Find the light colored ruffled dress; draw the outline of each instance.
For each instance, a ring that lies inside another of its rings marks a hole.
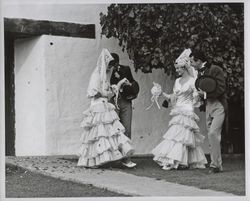
[[[134,150],[131,145],[130,139],[124,134],[125,130],[124,126],[120,123],[119,118],[115,110],[115,106],[108,102],[107,98],[103,98],[93,99],[92,98],[90,107],[83,113],[84,116],[81,125],[83,127],[83,131],[81,139],[81,143],[79,155],[78,166],[91,167],[96,167],[105,164],[105,163],[118,160],[130,155],[133,154]]]
[[[188,166],[192,168],[205,168],[205,164],[208,162],[203,151],[200,146],[203,142],[205,137],[200,134],[200,130],[197,124],[199,118],[194,112],[194,107],[199,107],[199,97],[194,85],[195,79],[191,77],[183,86],[179,83],[180,78],[177,78],[173,89],[173,93],[176,98],[171,111],[170,114],[172,118],[169,123],[169,127],[167,131],[163,136],[163,141],[155,147],[152,151],[154,156],[153,160],[157,162],[161,166],[169,166],[177,169],[179,165]]]

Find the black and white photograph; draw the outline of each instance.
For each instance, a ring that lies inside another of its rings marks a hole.
[[[248,48],[247,29],[248,4],[245,0],[231,1],[119,1],[35,0],[0,0],[1,29],[1,110],[1,199],[6,200],[15,198],[48,199],[58,198],[83,200],[91,198],[95,199],[150,200],[249,200],[249,140],[248,131],[249,127],[247,81]]]

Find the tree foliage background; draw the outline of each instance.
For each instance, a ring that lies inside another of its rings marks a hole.
[[[140,70],[145,73],[151,73],[153,68],[163,68],[168,75],[175,75],[174,62],[181,52],[186,48],[202,50],[206,54],[208,61],[218,64],[223,68],[227,82],[228,88],[228,96],[233,100],[241,99],[243,104],[244,94],[244,3],[233,3],[229,4],[221,3],[181,3],[177,4],[169,3],[167,4],[111,4],[108,8],[107,14],[100,13],[100,21],[102,28],[102,34],[108,38],[113,37],[119,39],[119,45],[122,46],[123,50],[127,50],[129,57],[134,63],[135,71]]]

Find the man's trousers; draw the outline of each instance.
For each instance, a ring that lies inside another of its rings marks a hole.
[[[212,100],[208,99],[207,101],[206,110],[206,120],[208,132],[209,147],[210,151],[211,162],[210,167],[216,167],[220,169],[222,172],[222,166],[221,147],[221,134],[224,121],[225,117],[225,113],[223,105],[217,100]]]

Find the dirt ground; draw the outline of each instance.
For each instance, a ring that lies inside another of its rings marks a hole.
[[[8,165],[6,168],[6,198],[14,198],[37,197],[115,197],[128,196],[126,195],[120,194],[103,189],[98,188],[91,185],[85,185],[53,178],[39,174],[27,171],[21,168],[15,166]]]

